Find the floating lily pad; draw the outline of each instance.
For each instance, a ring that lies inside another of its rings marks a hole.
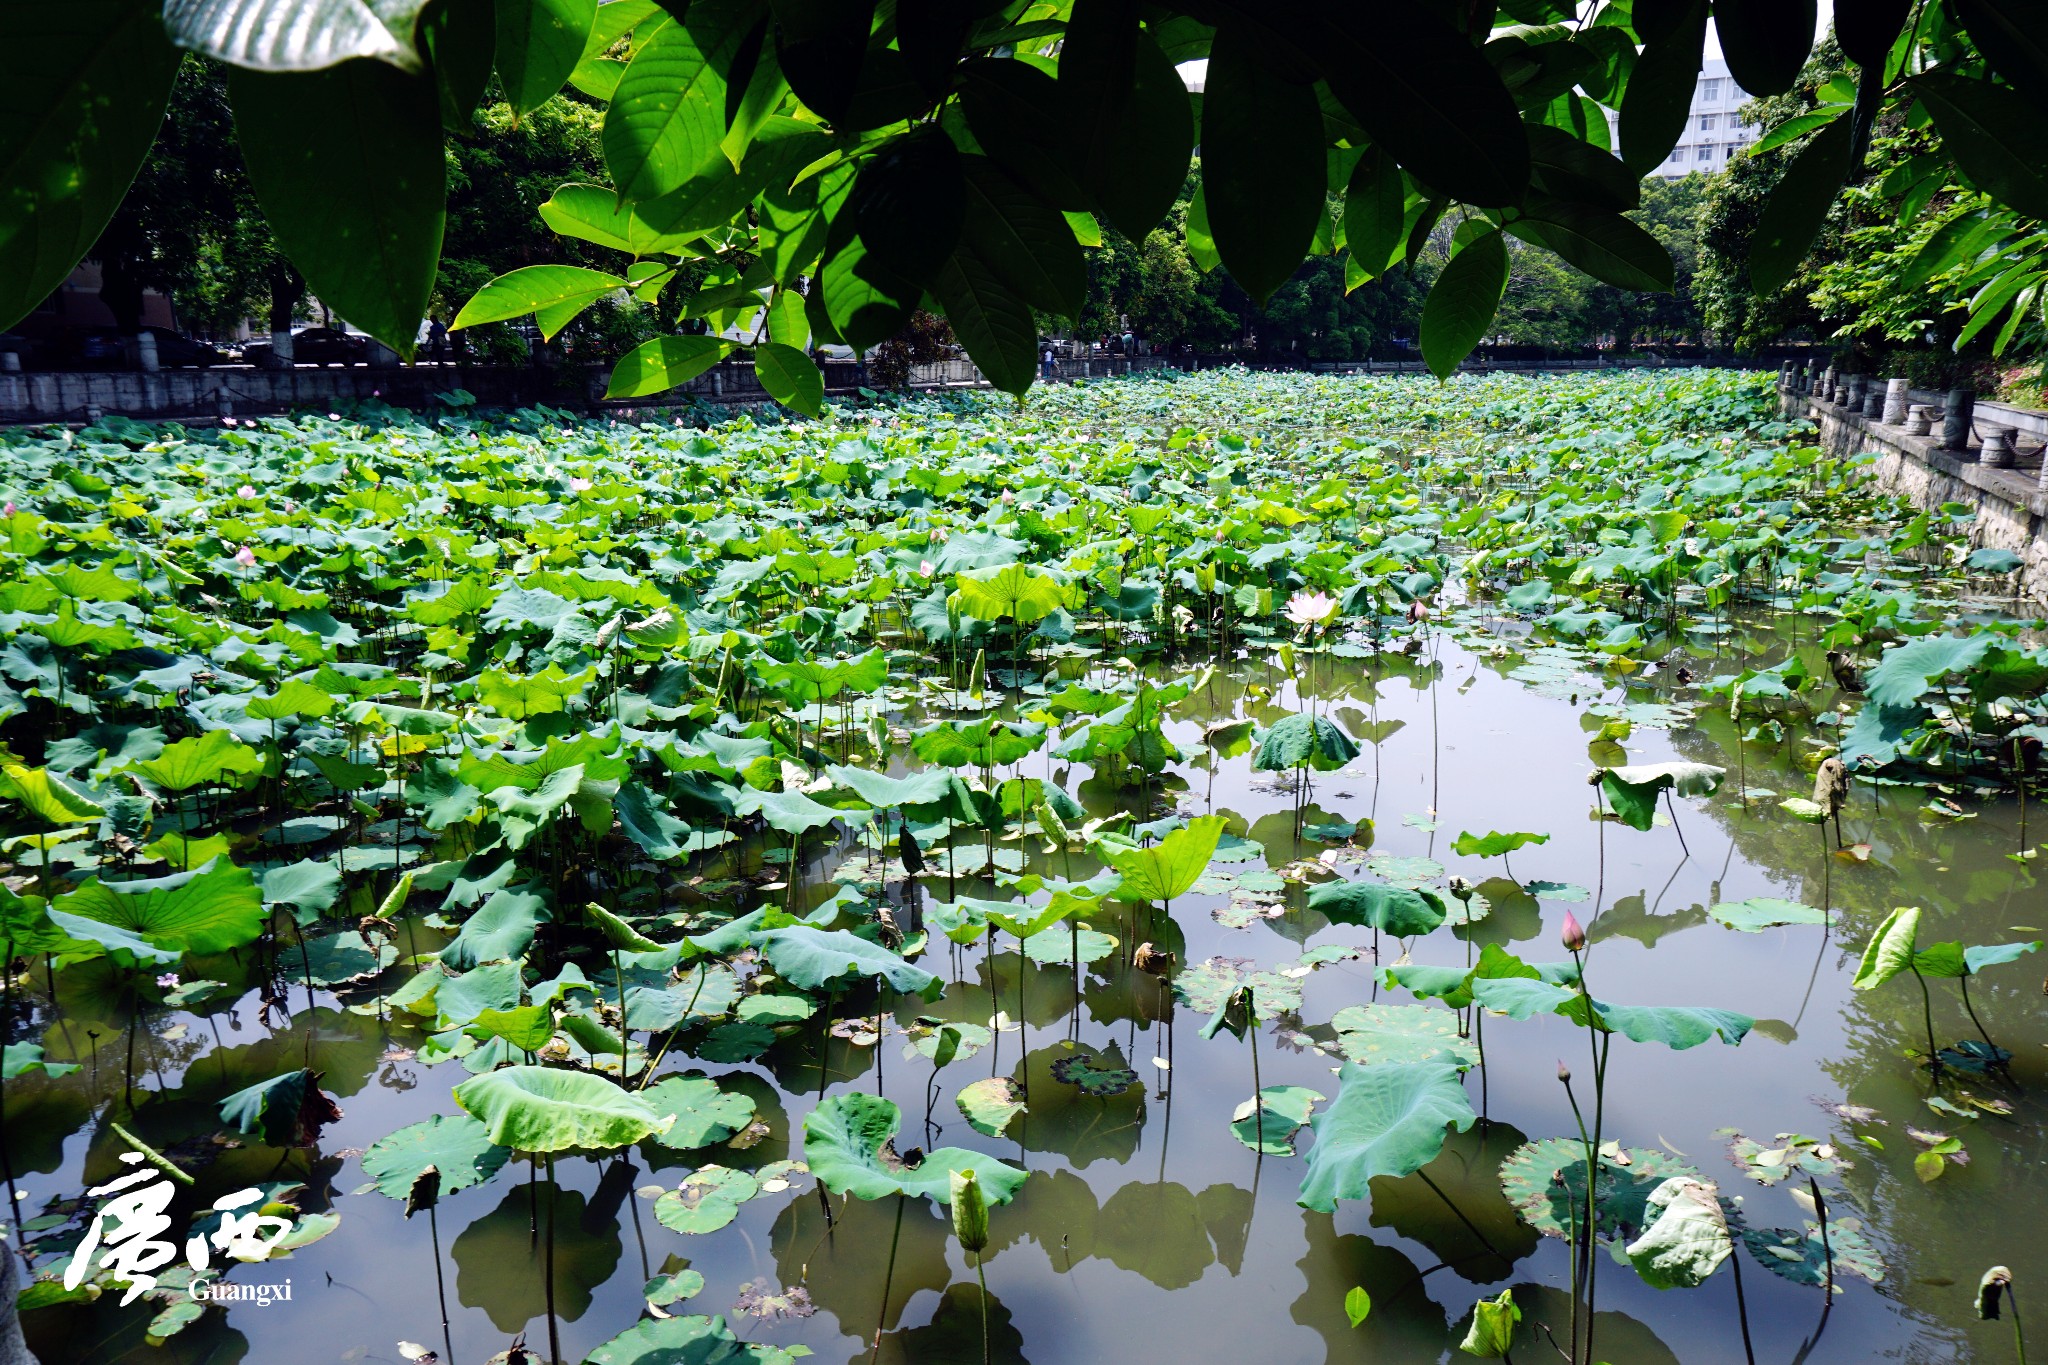
[[[1418,856],[1400,857],[1388,854],[1374,854],[1367,860],[1366,867],[1371,874],[1392,885],[1411,889],[1418,889],[1442,879],[1445,872],[1443,865],[1432,859]]]
[[[1056,925],[1024,939],[1024,951],[1032,961],[1045,965],[1056,965],[1077,960],[1087,965],[1105,959],[1116,952],[1119,942],[1115,936],[1087,927],[1074,930],[1065,925]]]
[[[656,1135],[656,1141],[675,1150],[691,1150],[730,1138],[752,1121],[756,1106],[754,1099],[742,1093],[722,1091],[716,1082],[705,1075],[694,1074],[665,1077],[638,1093],[659,1114],[675,1118],[667,1132]]]
[[[1829,922],[1825,911],[1796,902],[1774,898],[1752,898],[1746,900],[1720,903],[1709,909],[1711,917],[1728,927],[1745,932],[1759,932],[1770,927],[1813,924],[1824,925]]]
[[[1886,1270],[1881,1256],[1852,1219],[1829,1219],[1825,1249],[1819,1223],[1807,1220],[1801,1229],[1743,1227],[1740,1238],[1758,1263],[1781,1277],[1800,1285],[1819,1286],[1827,1282],[1828,1251],[1832,1252],[1837,1292],[1842,1292],[1841,1277],[1847,1271],[1874,1283],[1882,1281]]]
[[[963,1088],[956,1098],[957,1105],[972,1127],[987,1137],[1001,1137],[1012,1120],[1027,1109],[1023,1088],[1010,1077],[992,1077],[977,1081]]]
[[[751,1060],[766,1052],[776,1039],[775,1031],[759,1023],[738,1021],[722,1024],[712,1029],[696,1050],[696,1056],[703,1060],[718,1063],[735,1063]]]
[[[655,1202],[655,1216],[663,1225],[681,1233],[694,1234],[714,1232],[730,1224],[737,1216],[740,1206],[760,1191],[754,1176],[746,1172],[709,1164],[687,1176],[679,1187],[660,1196]]]
[[[1526,1222],[1547,1236],[1564,1239],[1574,1206],[1583,1211],[1586,1198],[1585,1146],[1575,1139],[1554,1138],[1522,1145],[1501,1164],[1501,1188]],[[1680,1175],[1699,1180],[1699,1171],[1680,1159],[1660,1150],[1610,1148],[1600,1153],[1600,1195],[1597,1207],[1600,1235],[1613,1240],[1632,1241],[1648,1225],[1648,1195],[1667,1178]]]
[[[1136,1072],[1128,1067],[1114,1064],[1084,1053],[1078,1053],[1053,1061],[1050,1072],[1056,1079],[1075,1086],[1087,1095],[1105,1097],[1121,1094],[1137,1083],[1139,1078]]]
[[[1256,1120],[1253,1114],[1253,1100],[1248,1099],[1237,1105],[1231,1124],[1233,1135],[1246,1146],[1265,1155],[1294,1156],[1294,1135],[1311,1120],[1314,1105],[1327,1098],[1320,1093],[1300,1086],[1269,1086],[1258,1092]]]
[[[1557,902],[1581,902],[1590,899],[1590,890],[1577,884],[1538,880],[1526,883],[1523,888],[1527,894],[1541,900]]]

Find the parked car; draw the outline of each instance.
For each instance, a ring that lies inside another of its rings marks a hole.
[[[330,365],[348,366],[366,362],[369,342],[366,337],[344,333],[335,329],[316,327],[303,330],[293,334],[293,359],[295,364]],[[244,362],[263,367],[270,363],[272,347],[268,340],[251,342],[243,347]]]

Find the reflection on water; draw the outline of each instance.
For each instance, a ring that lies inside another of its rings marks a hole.
[[[1989,944],[2048,926],[2034,869],[2004,856],[2017,846],[2016,811],[1991,804],[1958,821],[1931,816],[1918,789],[1858,786],[1843,825],[1868,858],[1835,855],[1767,798],[1743,803],[1735,784],[1644,834],[1591,820],[1589,761],[1694,759],[1736,766],[1734,727],[1715,705],[1672,731],[1640,724],[1620,743],[1584,725],[1590,704],[1622,693],[1594,678],[1537,691],[1507,676],[1517,663],[1454,615],[1425,660],[1319,658],[1315,698],[1364,748],[1345,770],[1316,777],[1307,823],[1357,822],[1360,853],[1432,860],[1474,882],[1490,913],[1471,928],[1406,945],[1416,961],[1456,964],[1487,943],[1548,945],[1567,906],[1591,925],[1590,973],[1603,999],[1724,1006],[1762,1021],[1740,1049],[1615,1046],[1606,1129],[1626,1145],[1677,1153],[1744,1200],[1753,1225],[1797,1227],[1803,1214],[1786,1191],[1747,1185],[1723,1156],[1720,1128],[1830,1136],[1856,1152],[1843,1199],[1890,1265],[1881,1286],[1851,1282],[1807,1362],[2000,1360],[2010,1338],[1968,1311],[1983,1266],[2048,1264],[2039,1208],[2048,1197],[2038,967],[2008,967],[1972,982],[1976,1015],[2015,1057],[2011,1087],[1989,1078],[1968,1087],[2012,1113],[1936,1114],[1907,1051],[1925,1036],[1912,983],[1852,994],[1856,952],[1891,905],[1922,904],[1934,938]],[[1333,1090],[1333,1060],[1302,1044],[1342,1006],[1378,998],[1370,931],[1328,926],[1287,884],[1278,916],[1225,917],[1227,891],[1097,920],[1119,948],[1092,964],[1031,961],[1011,939],[959,949],[936,937],[922,960],[950,980],[943,999],[879,1003],[883,1037],[836,1037],[806,1023],[752,1061],[708,1065],[672,1055],[663,1071],[699,1066],[753,1099],[764,1128],[717,1159],[746,1169],[794,1155],[801,1119],[821,1094],[876,1090],[903,1106],[906,1142],[987,1149],[1034,1173],[1013,1204],[994,1210],[986,1267],[993,1360],[1051,1362],[1117,1359],[1439,1362],[1456,1343],[1476,1298],[1512,1286],[1526,1316],[1517,1351],[1544,1358],[1537,1322],[1564,1322],[1564,1249],[1515,1218],[1497,1183],[1499,1160],[1523,1140],[1573,1132],[1554,1064],[1585,1044],[1561,1019],[1488,1022],[1488,1124],[1454,1137],[1430,1165],[1326,1216],[1295,1206],[1301,1159],[1253,1155],[1227,1128],[1251,1081],[1243,1047],[1197,1037],[1202,1019],[1126,958],[1138,941],[1175,953],[1181,970],[1217,955],[1275,968],[1324,943],[1363,950],[1301,978],[1302,1004],[1261,1036],[1263,1082]],[[256,1181],[299,1181],[343,1215],[340,1231],[273,1268],[297,1287],[290,1306],[217,1313],[175,1340],[178,1362],[394,1360],[397,1340],[442,1341],[429,1226],[363,1186],[359,1152],[391,1129],[445,1109],[457,1062],[419,1063],[420,1031],[330,991],[275,1031],[262,1023],[257,964],[220,959],[208,971],[229,988],[195,1012],[144,1011],[121,975],[94,965],[61,974],[55,1012],[39,1004],[40,1041],[78,1075],[11,1082],[4,1145],[30,1211],[110,1174],[117,1153],[94,1123],[109,1116],[201,1167],[200,1198]],[[554,1184],[513,1162],[491,1184],[446,1197],[436,1214],[455,1360],[480,1363],[519,1333],[545,1341],[539,1228],[553,1213],[555,1288],[564,1352],[577,1359],[642,1313],[648,1277],[688,1264],[706,1288],[671,1311],[725,1314],[745,1339],[811,1347],[821,1358],[930,1364],[981,1358],[981,1291],[940,1210],[922,1201],[838,1205],[830,1228],[812,1186],[748,1202],[728,1228],[688,1238],[657,1223],[645,1190],[711,1158],[648,1146],[625,1161],[558,1160]],[[1730,1277],[1663,1295],[1610,1268],[1595,1326],[1603,1359],[1700,1365],[1740,1358]],[[1329,847],[1295,835],[1291,796],[1233,757],[1145,793],[1117,790],[1078,767],[1062,774],[1091,810],[1218,810],[1278,868]],[[224,1095],[300,1064],[314,1067],[345,1110],[312,1154],[210,1144]],[[45,1361],[161,1362],[134,1318],[103,1303],[38,1311],[28,1325]],[[1750,1266],[1744,1282],[1760,1359],[1790,1359],[1818,1325],[1820,1294]],[[1242,663],[1168,737],[1197,753],[1204,721],[1292,709],[1287,676],[1265,663]],[[1811,786],[1806,727],[1745,741],[1739,761],[1748,786],[1795,794]],[[1737,934],[1711,919],[1713,905],[1763,895],[1828,907],[1834,924]],[[919,1015],[997,1025],[989,1045],[942,1068],[906,1052],[903,1031]],[[952,1101],[962,1085],[1010,1076],[1029,1106],[1000,1140],[974,1134]],[[742,1285],[761,1278],[808,1289],[816,1316],[762,1321],[731,1316]],[[1961,1136],[1969,1159],[1928,1184],[1915,1177],[1909,1126]],[[1137,1073],[1135,1085],[1098,1097],[1054,1078],[1054,1063],[1078,1055]],[[1502,862],[1455,855],[1457,834],[1493,830],[1550,833]],[[1735,636],[1672,639],[1669,661],[1725,672],[1738,658]],[[1931,1007],[1941,1043],[1976,1036],[1952,982],[1936,982]],[[1667,668],[1627,691],[1631,702],[1698,700]],[[1009,845],[1042,871],[1086,877],[1094,863],[1046,859],[1034,841]],[[1355,1285],[1371,1294],[1372,1315],[1354,1330],[1342,1302]],[[1841,1119],[1813,1100],[1865,1106],[1867,1118]],[[990,882],[960,878],[958,894],[995,895]],[[1781,657],[1767,624],[1748,647]]]

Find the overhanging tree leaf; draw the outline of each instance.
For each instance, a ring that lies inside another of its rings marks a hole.
[[[1707,0],[1683,0],[1658,6],[1656,12],[1669,20],[1653,31],[1643,32],[1646,42],[1629,78],[1620,106],[1621,160],[1636,174],[1645,174],[1665,160],[1683,132],[1690,112],[1696,76],[1701,66],[1708,15]]]
[[[11,328],[57,288],[99,237],[121,202],[157,135],[182,56],[164,36],[160,6],[149,0],[73,0],[67,3],[13,5],[0,18],[0,331]]]
[[[496,68],[514,112],[522,115],[538,107],[559,90],[582,56],[598,10],[598,0],[494,0],[496,19]]]
[[[627,280],[606,272],[565,265],[524,266],[491,280],[464,304],[451,325],[452,330],[539,313],[543,338],[549,340],[589,305],[612,291],[627,288]]]
[[[1780,95],[1791,88],[1811,50],[1817,7],[1814,0],[1793,0],[1788,4],[1773,0],[1713,0],[1713,18],[1723,53],[1737,87],[1753,96]]]
[[[1795,155],[1764,207],[1750,248],[1749,271],[1751,287],[1757,294],[1773,294],[1790,280],[1817,237],[1850,166],[1853,135],[1851,120],[1838,119],[1821,129]]]
[[[259,202],[279,241],[324,304],[401,355],[411,357],[437,271],[445,214],[445,169],[438,96],[432,77],[402,72],[384,62],[357,59],[322,71],[278,74],[231,69],[229,87],[240,146]],[[320,109],[320,118],[304,118],[307,109]]]
[[[1547,248],[1591,276],[1621,288],[1640,291],[1670,292],[1674,286],[1674,266],[1668,249],[1644,228],[1617,212],[1594,205],[1547,198],[1533,198],[1520,216],[1510,221],[1507,229],[1518,237]]]
[[[986,156],[966,157],[964,238],[976,255],[996,272],[1001,281],[1035,310],[1077,318],[1085,302],[1087,271],[1083,255],[1067,217],[1015,181]]]
[[[642,344],[620,359],[615,366],[606,393],[607,398],[639,397],[665,392],[689,382],[714,366],[732,350],[735,342],[708,336],[680,335],[658,337]]]
[[[1313,87],[1274,73],[1262,60],[1250,34],[1226,22],[1213,44],[1204,91],[1202,119],[1203,188],[1209,228],[1224,266],[1259,306],[1292,275],[1309,250],[1325,208],[1325,168],[1321,136],[1323,115]]]
[[[779,402],[807,416],[817,417],[821,412],[824,395],[824,378],[818,366],[798,347],[778,342],[764,342],[754,348],[756,374],[766,391]]]
[[[227,0],[164,0],[163,28],[173,43],[231,65],[266,71],[305,71],[329,67],[353,58],[376,59],[415,73],[422,68],[413,33],[426,0]]]
[[[999,390],[1021,396],[1030,387],[1036,371],[1037,325],[1030,304],[1007,286],[992,264],[975,245],[963,241],[934,277],[931,288],[960,341],[983,374]]]
[[[1177,70],[1139,23],[1138,7],[1129,0],[1077,0],[1065,33],[1057,82],[1064,116],[1092,131],[1078,142],[1077,176],[1100,212],[1133,241],[1141,241],[1169,210],[1183,183],[1195,144],[1189,96]]]
[[[1969,182],[2020,213],[2038,219],[2048,219],[2048,157],[2044,157],[2041,143],[2042,107],[2016,89],[1942,68],[1913,77],[1912,86],[1932,115],[1943,144]]]
[[[1447,377],[1487,334],[1508,281],[1509,258],[1501,232],[1489,228],[1469,240],[1458,250],[1433,284],[1426,299],[1421,322],[1421,348],[1430,372],[1441,380]]]
[[[1436,1061],[1367,1065],[1345,1064],[1340,1073],[1340,1091],[1334,1102],[1313,1120],[1314,1139],[1297,1202],[1313,1211],[1333,1212],[1339,1199],[1369,1199],[1369,1182],[1375,1176],[1404,1177],[1428,1163],[1443,1149],[1447,1125],[1463,1132],[1477,1120],[1455,1066]]]

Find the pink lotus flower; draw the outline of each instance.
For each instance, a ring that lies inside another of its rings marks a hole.
[[[569,485],[572,491],[583,492],[590,490],[593,485],[590,479],[579,477],[570,478]]]
[[[1012,490],[1006,489],[1001,493],[1001,501],[1006,504],[1014,503],[1015,499],[1015,495]]]
[[[5,505],[3,514],[7,517],[12,518],[16,513],[17,509],[15,503],[8,501]]]
[[[1567,910],[1560,933],[1561,942],[1568,951],[1575,953],[1582,951],[1587,946],[1587,937],[1585,931],[1573,913]]]
[[[921,576],[928,579],[934,575],[936,568],[932,561],[927,559],[920,562],[918,571]]]
[[[176,973],[164,973],[155,978],[157,986],[166,990],[174,989],[180,985],[180,979]]]
[[[251,485],[244,484],[237,491],[237,497],[246,500],[254,500],[257,496],[257,490]]]
[[[1285,612],[1286,618],[1297,625],[1307,627],[1321,627],[1336,615],[1340,605],[1337,599],[1320,592],[1301,591],[1294,594],[1287,602]]]
[[[254,568],[257,562],[254,551],[248,544],[243,544],[234,557],[236,563],[246,568]]]

